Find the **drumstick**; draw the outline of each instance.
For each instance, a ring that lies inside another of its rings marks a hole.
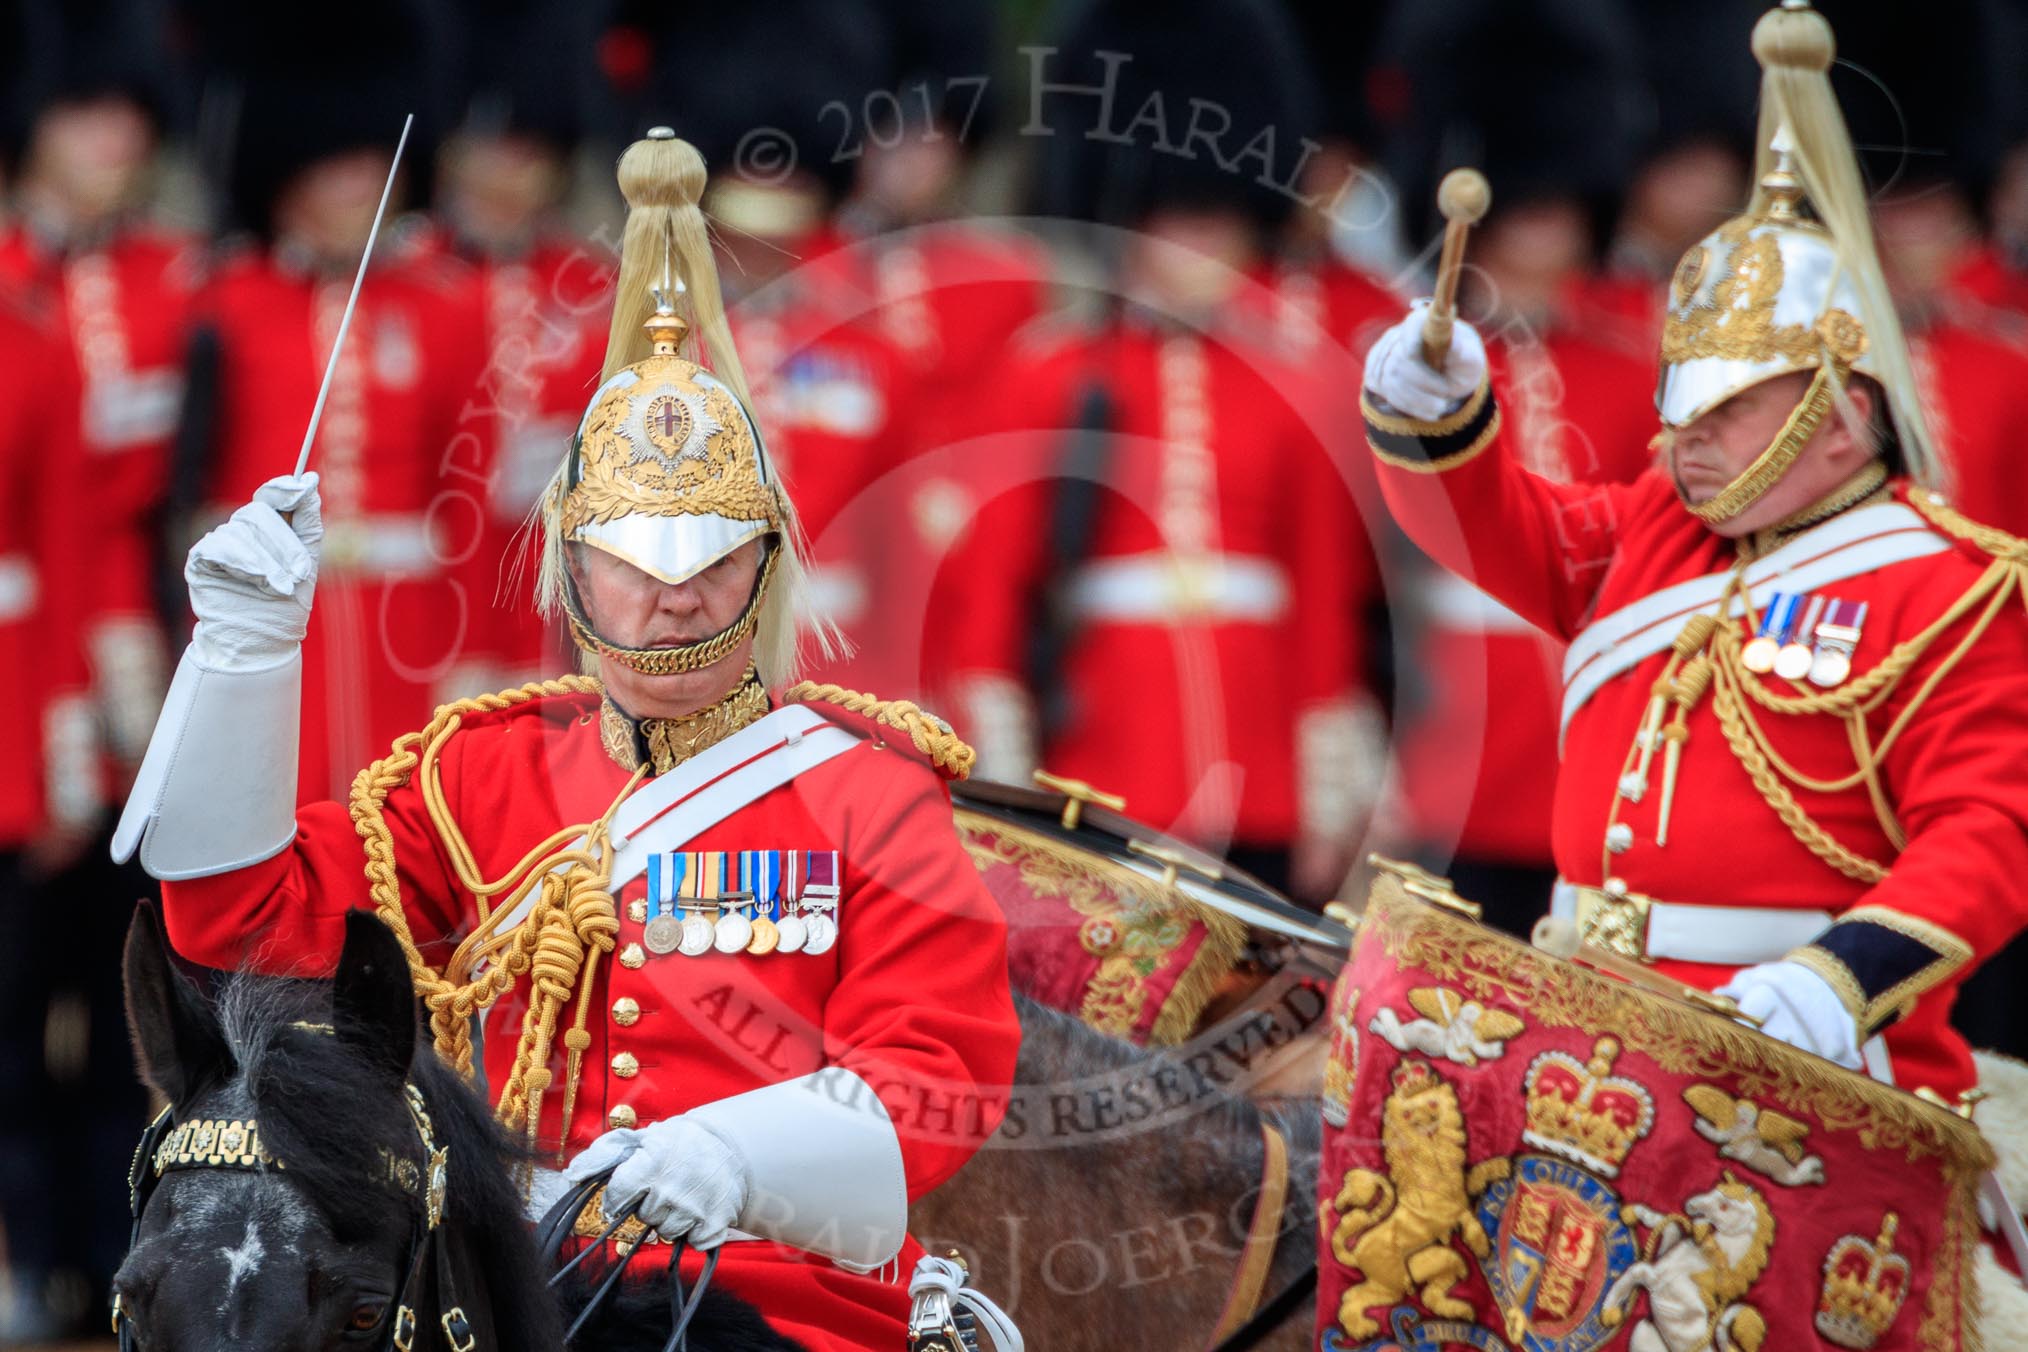
[[[294,474],[299,478],[307,469],[314,439],[331,386],[337,362],[345,341],[364,279],[413,121],[413,113],[406,117],[345,309],[334,339],[318,394],[305,433]]]
[[[1442,371],[1446,365],[1455,317],[1455,298],[1469,231],[1485,214],[1490,205],[1490,188],[1483,174],[1467,167],[1450,171],[1439,184],[1438,205],[1446,224],[1432,302],[1425,316],[1422,337],[1423,360],[1434,370]]]
[[[1538,921],[1531,934],[1531,941],[1536,948],[1552,956],[1594,968],[1721,1016],[1746,1022],[1758,1029],[1762,1020],[1743,1013],[1732,1000],[1662,975],[1638,962],[1596,947],[1584,944],[1575,923],[1562,917],[1548,916]]]

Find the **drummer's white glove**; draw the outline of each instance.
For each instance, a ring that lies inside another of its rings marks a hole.
[[[323,533],[317,474],[273,478],[256,491],[254,499],[193,545],[184,570],[197,623],[192,646],[206,666],[222,671],[248,671],[271,667],[299,647],[307,629]]]
[[[1794,961],[1777,961],[1743,969],[1715,993],[1735,999],[1742,1013],[1761,1019],[1761,1032],[1853,1070],[1864,1068],[1857,1023],[1833,987],[1822,977],[1808,967]]]
[[[1461,319],[1455,321],[1445,369],[1440,372],[1429,366],[1422,357],[1422,329],[1430,300],[1415,301],[1407,317],[1381,334],[1366,356],[1364,386],[1396,412],[1418,421],[1435,422],[1450,414],[1486,380],[1488,367],[1484,344],[1473,327]]]
[[[712,1248],[724,1242],[745,1207],[749,1187],[748,1166],[742,1154],[712,1129],[683,1115],[642,1128],[612,1129],[597,1139],[564,1170],[565,1182],[574,1185],[620,1161],[605,1189],[604,1206],[610,1219],[640,1197],[639,1218],[667,1239],[681,1239],[698,1248]]]

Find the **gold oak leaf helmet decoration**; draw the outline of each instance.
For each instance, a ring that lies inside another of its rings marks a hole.
[[[754,660],[764,684],[776,686],[794,678],[797,600],[804,574],[799,527],[752,415],[744,373],[731,339],[700,200],[707,176],[700,153],[666,127],[654,128],[619,161],[619,186],[629,205],[603,379],[591,399],[564,463],[541,502],[544,544],[537,604],[546,615],[562,612],[578,645],[592,657],[616,661],[653,676],[697,670],[726,658],[750,632],[756,634]],[[627,648],[601,635],[585,611],[566,565],[565,549],[582,546],[603,551],[670,585],[680,584],[754,540],[765,551],[752,596],[738,619],[719,633],[685,645],[648,649]]]
[[[1939,466],[1920,409],[1903,334],[1876,254],[1865,195],[1851,141],[1827,77],[1836,50],[1830,25],[1803,0],[1787,0],[1758,21],[1751,44],[1763,68],[1756,189],[1747,210],[1693,246],[1682,258],[1669,287],[1656,406],[1666,429],[1680,429],[1751,385],[1791,372],[1813,372],[1813,381],[1778,440],[1726,489],[1690,510],[1711,524],[1737,515],[1780,479],[1855,372],[1872,377],[1884,389],[1906,472],[1920,484],[1935,484]]]

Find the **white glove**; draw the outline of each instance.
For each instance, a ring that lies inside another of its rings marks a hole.
[[[1857,1023],[1833,987],[1821,975],[1799,963],[1784,960],[1743,969],[1715,993],[1735,999],[1743,1013],[1761,1019],[1761,1032],[1850,1069],[1863,1069]]]
[[[610,1219],[639,1197],[639,1218],[667,1239],[683,1239],[694,1247],[710,1249],[724,1242],[744,1208],[749,1190],[748,1167],[742,1154],[713,1130],[683,1115],[642,1128],[612,1129],[597,1139],[563,1171],[566,1182],[573,1185],[620,1161],[606,1187],[603,1204]]]
[[[257,490],[253,500],[193,545],[184,569],[197,622],[192,645],[205,665],[221,671],[248,671],[271,667],[299,647],[306,633],[323,533],[317,474],[273,478]]]
[[[1440,373],[1429,366],[1422,357],[1422,329],[1430,300],[1415,300],[1407,317],[1380,335],[1367,354],[1364,377],[1365,387],[1398,413],[1419,421],[1435,422],[1452,412],[1486,380],[1488,367],[1484,344],[1473,327],[1461,319],[1455,321],[1445,368]]]

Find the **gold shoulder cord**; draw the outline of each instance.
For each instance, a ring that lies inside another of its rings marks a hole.
[[[977,757],[973,748],[961,739],[947,722],[908,701],[889,701],[834,685],[804,680],[785,692],[785,700],[829,703],[870,718],[879,725],[905,732],[918,752],[928,757],[935,766],[962,780],[968,776]]]
[[[1994,558],[1983,574],[1929,626],[1895,646],[1870,670],[1833,690],[1795,695],[1778,694],[1743,664],[1740,630],[1707,614],[1691,617],[1656,685],[1648,714],[1626,764],[1631,776],[1645,782],[1649,759],[1658,743],[1668,758],[1658,840],[1664,842],[1676,760],[1688,735],[1687,714],[1708,688],[1713,698],[1713,711],[1729,747],[1769,806],[1809,852],[1843,875],[1870,885],[1889,877],[1889,867],[1840,845],[1797,801],[1791,786],[1832,795],[1865,784],[1884,833],[1898,851],[1907,841],[1881,783],[1880,766],[1932,693],[1986,632],[2011,598],[2028,607],[2028,543],[1997,529],[1970,521],[1934,495],[1919,491],[1910,495],[1911,506],[1943,533],[1972,543]],[[1857,767],[1848,775],[1827,779],[1804,774],[1777,752],[1754,710],[1783,715],[1830,715],[1844,720]],[[1865,721],[1890,700],[1915,663],[1969,615],[1973,620],[1876,741]],[[1723,617],[1735,595],[1744,596],[1742,572],[1736,570],[1716,613]],[[1675,721],[1664,730],[1660,717],[1672,701],[1678,706]],[[1749,600],[1745,609],[1750,626],[1755,617]]]
[[[562,1010],[576,993],[575,1019],[563,1038],[568,1054],[563,1122],[567,1131],[581,1075],[589,1004],[598,958],[613,949],[619,921],[609,887],[611,872],[610,820],[647,771],[642,768],[596,821],[564,826],[536,846],[497,881],[481,879],[471,848],[450,813],[439,777],[439,757],[467,714],[498,711],[533,699],[601,691],[594,677],[572,676],[442,705],[424,730],[398,738],[389,755],[363,769],[351,786],[350,812],[366,853],[365,874],[377,914],[395,933],[408,960],[415,988],[429,1011],[435,1051],[467,1079],[473,1076],[471,1020],[528,973],[533,983],[511,1072],[500,1090],[495,1115],[508,1130],[520,1130],[533,1148],[539,1123],[541,1098],[552,1082],[548,1062]],[[387,794],[413,778],[459,884],[475,898],[479,920],[440,972],[426,964],[415,945],[404,910],[391,833],[383,818]],[[539,887],[527,917],[510,931],[497,933],[498,923]],[[489,965],[481,976],[472,975],[482,961]]]

